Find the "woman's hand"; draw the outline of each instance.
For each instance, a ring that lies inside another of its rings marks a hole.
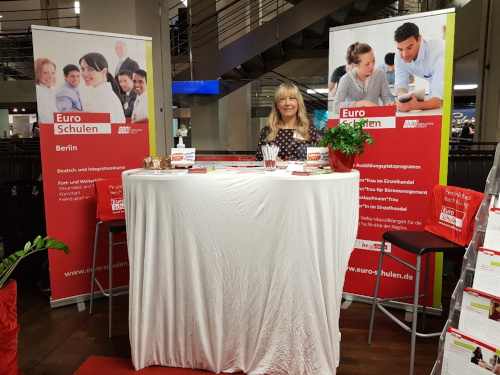
[[[354,107],[369,107],[378,106],[378,105],[370,101],[366,100],[356,101]]]

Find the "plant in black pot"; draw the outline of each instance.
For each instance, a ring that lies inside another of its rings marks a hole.
[[[19,326],[17,320],[17,285],[15,280],[11,280],[10,276],[19,263],[25,258],[33,254],[50,248],[62,251],[69,255],[70,250],[64,242],[58,242],[55,238],[37,236],[33,242],[26,242],[23,250],[20,250],[0,260],[0,330],[2,337],[0,341],[0,372],[5,375],[18,375],[17,350],[17,335],[19,330]]]
[[[318,147],[328,147],[330,165],[332,169],[337,172],[350,172],[354,163],[354,158],[363,154],[365,145],[371,145],[375,142],[370,133],[366,132],[363,128],[369,121],[364,119],[361,119],[352,125],[348,123],[341,123],[334,127],[329,128],[325,133],[322,139],[318,144]]]

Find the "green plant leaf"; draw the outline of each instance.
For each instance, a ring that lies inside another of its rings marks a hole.
[[[24,249],[16,252],[3,259],[0,259],[0,288],[1,290],[8,280],[12,272],[22,259],[38,251],[40,251],[53,246],[57,250],[63,251],[67,254],[71,253],[69,247],[63,242],[59,242],[54,238],[48,237],[48,236],[43,239],[38,235],[33,241],[33,243],[29,242],[25,243]]]
[[[364,152],[364,148],[366,144],[371,145],[374,141],[370,133],[364,131],[363,126],[369,121],[361,118],[360,121],[354,123],[352,126],[346,122],[338,124],[337,126],[328,129],[322,139],[318,144],[319,147],[330,147],[332,151],[338,150],[348,156],[352,154],[362,155]]]
[[[22,258],[26,254],[25,250],[21,250],[14,253],[3,259],[1,263],[0,264],[0,276],[4,273],[6,269],[16,262],[18,259]]]
[[[36,246],[36,250],[38,250],[43,247],[44,242],[41,237],[42,236],[37,236],[33,242]]]
[[[48,237],[46,242],[45,245],[46,248],[52,248],[56,243],[58,241],[54,238]]]
[[[60,250],[65,246],[64,242],[56,242],[58,243],[54,244],[53,248],[59,250]]]

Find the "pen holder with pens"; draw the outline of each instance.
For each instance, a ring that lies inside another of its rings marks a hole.
[[[275,171],[276,169],[276,159],[280,149],[278,146],[272,144],[270,145],[266,145],[262,146],[262,151],[265,169],[267,171]]]

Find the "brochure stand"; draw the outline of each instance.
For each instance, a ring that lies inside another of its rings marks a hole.
[[[500,349],[500,334],[500,322],[491,315],[495,308],[495,301],[500,300],[500,262],[496,264],[500,257],[500,241],[495,241],[497,236],[500,232],[500,225],[496,226],[496,217],[500,211],[500,142],[496,148],[493,166],[488,176],[484,194],[484,199],[477,213],[473,237],[464,256],[460,278],[451,297],[449,316],[441,334],[438,352],[438,358],[430,375],[493,374],[499,373],[495,367],[500,361],[496,351]],[[487,243],[493,251],[485,248],[485,237]],[[487,224],[491,214],[492,219],[490,225]],[[489,256],[490,260],[485,261],[484,256]]]

